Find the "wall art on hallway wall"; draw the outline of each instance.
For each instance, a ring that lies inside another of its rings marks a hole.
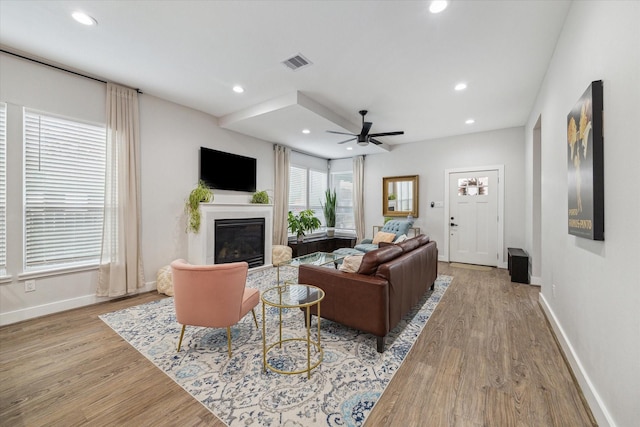
[[[567,117],[568,202],[568,230],[569,234],[594,240],[604,240],[604,171],[603,148],[603,85],[601,80],[591,83],[570,112]]]

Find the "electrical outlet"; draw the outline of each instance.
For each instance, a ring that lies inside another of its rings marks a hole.
[[[35,280],[28,280],[26,281],[25,282],[25,292],[32,292],[36,291],[36,284]]]

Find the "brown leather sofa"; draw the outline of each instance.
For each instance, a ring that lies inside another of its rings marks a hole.
[[[377,351],[383,353],[385,344],[385,337],[416,304],[430,287],[432,290],[437,274],[437,244],[424,235],[420,235],[397,244],[390,244],[364,254],[361,265],[355,274],[324,266],[304,265],[299,266],[298,282],[316,286],[324,290],[325,296],[321,303],[321,317],[377,336]],[[310,313],[317,315],[315,305]]]

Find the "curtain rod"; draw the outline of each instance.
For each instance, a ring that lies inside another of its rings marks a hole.
[[[83,74],[67,69],[48,63],[41,61],[9,51],[0,48],[0,52],[7,54],[42,65],[49,67],[72,74],[89,79],[106,84],[108,83],[107,81],[90,76]],[[135,87],[136,93],[143,94],[141,90]]]

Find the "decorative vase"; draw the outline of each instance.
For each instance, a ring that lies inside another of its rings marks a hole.
[[[335,229],[333,227],[329,227],[326,229],[326,233],[327,237],[334,237]]]

